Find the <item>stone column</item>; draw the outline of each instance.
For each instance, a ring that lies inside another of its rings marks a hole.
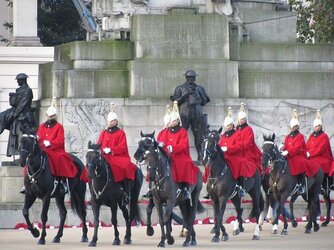
[[[41,46],[40,40],[37,36],[37,0],[13,0],[13,38],[11,42],[11,46]]]

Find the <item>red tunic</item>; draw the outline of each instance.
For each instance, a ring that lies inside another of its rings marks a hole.
[[[158,135],[157,140],[164,143],[164,151],[168,152],[167,146],[171,145],[174,151],[171,153],[172,163],[172,172],[174,181],[179,183],[184,182],[192,185],[196,183],[197,179],[197,175],[199,170],[197,166],[193,162],[190,155],[189,146],[189,141],[187,131],[183,128],[178,127],[176,128],[171,128],[162,130]]]
[[[77,173],[77,168],[72,159],[65,150],[64,127],[59,123],[57,122],[53,125],[46,125],[46,123],[42,123],[39,127],[37,133],[38,138],[39,136],[39,144],[43,151],[47,154],[49,161],[51,171],[52,175],[73,178]],[[50,141],[51,146],[45,147],[43,141],[46,140]]]
[[[237,126],[237,130],[240,135],[241,141],[241,142],[243,146],[244,157],[255,164],[261,173],[262,172],[261,161],[262,154],[255,142],[253,129],[248,125],[244,124],[245,125]]]
[[[255,173],[257,167],[253,162],[243,157],[243,145],[241,142],[240,134],[235,130],[231,131],[233,132],[228,131],[223,134],[218,144],[222,147],[224,146],[228,148],[224,155],[231,169],[232,173],[234,179],[238,179],[240,176],[247,177],[252,177]]]
[[[98,144],[100,144],[101,149],[106,148],[106,147],[111,149],[111,154],[106,154],[102,151],[106,160],[107,160],[112,170],[115,182],[119,182],[125,179],[134,180],[135,178],[135,173],[137,168],[135,164],[132,163],[129,155],[126,137],[124,131],[116,127],[117,128],[109,130],[107,129],[102,131],[100,135],[98,140]]]
[[[320,165],[316,164],[313,160],[307,159],[306,154],[307,151],[305,142],[304,137],[298,130],[297,133],[291,133],[286,136],[283,150],[287,150],[288,151],[288,155],[286,157],[288,161],[290,168],[291,175],[295,176],[296,175],[304,173],[308,176],[314,176],[318,171],[320,167]]]
[[[311,134],[306,144],[307,151],[310,153],[310,159],[314,160],[315,162],[321,166],[325,174],[328,174],[330,170],[332,162],[333,162],[333,157],[328,136],[326,133],[323,132],[318,134],[314,133]]]

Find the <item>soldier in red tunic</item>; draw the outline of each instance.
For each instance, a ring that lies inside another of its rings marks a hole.
[[[241,140],[240,133],[238,133],[234,127],[232,116],[232,110],[230,106],[229,109],[228,115],[224,121],[224,127],[225,131],[220,140],[219,143],[224,154],[226,160],[230,166],[233,177],[238,183],[237,189],[238,193],[241,197],[245,195],[247,191],[244,189],[244,185],[245,178],[252,177],[255,173],[256,169],[256,165],[243,156],[243,145]]]
[[[317,172],[319,170],[320,166],[313,161],[307,158],[307,151],[305,142],[304,135],[299,132],[299,126],[298,115],[296,110],[294,110],[292,118],[290,121],[290,132],[285,138],[284,145],[281,146],[282,155],[286,157],[288,161],[290,167],[290,171],[292,176],[298,176],[299,187],[298,190],[299,194],[303,194],[306,190],[305,183],[305,176],[314,176]]]
[[[184,199],[190,199],[189,186],[195,184],[197,176],[199,170],[197,166],[193,162],[190,155],[188,134],[186,130],[182,128],[180,123],[181,121],[178,110],[178,106],[177,101],[174,101],[173,110],[170,116],[170,123],[168,129],[160,133],[157,140],[162,143],[164,150],[170,154],[172,159],[172,172],[174,181],[178,183],[180,187],[178,191],[179,194],[182,190],[184,195]]]
[[[100,146],[103,152],[104,157],[108,162],[111,168],[115,182],[122,182],[122,201],[123,205],[128,204],[129,200],[129,189],[130,181],[134,181],[137,167],[134,163],[132,163],[129,155],[127,143],[126,136],[125,132],[117,126],[118,124],[118,118],[116,113],[111,108],[111,112],[109,113],[107,118],[108,124],[107,128],[102,131],[97,142]]]
[[[320,110],[318,110],[316,118],[313,123],[313,127],[314,131],[310,135],[308,140],[306,144],[307,151],[306,153],[308,158],[313,160],[320,165],[324,172],[325,176],[323,185],[321,190],[322,194],[325,194],[326,183],[333,160],[333,156],[328,135],[323,131]]]
[[[238,124],[236,128],[236,129],[239,133],[240,134],[241,142],[243,146],[244,157],[255,164],[260,172],[262,172],[261,164],[261,160],[262,154],[255,142],[253,129],[248,125],[247,120],[247,115],[244,108],[244,104],[242,103],[241,102],[240,110],[238,114]]]

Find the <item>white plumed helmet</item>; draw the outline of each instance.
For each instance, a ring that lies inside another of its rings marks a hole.
[[[232,116],[232,109],[230,106],[228,109],[228,114],[226,118],[224,120],[224,128],[225,128],[229,125],[234,123]]]
[[[114,120],[117,120],[118,119],[117,115],[114,110],[114,105],[112,102],[110,105],[110,112],[109,112],[107,117],[107,121],[110,122]]]
[[[315,128],[315,127],[320,125],[321,127],[322,125],[322,120],[320,110],[317,110],[317,113],[316,118],[313,122],[313,128]]]
[[[290,124],[290,129],[291,129],[296,126],[299,126],[298,115],[297,110],[295,109],[293,110],[292,119],[290,121],[289,126]]]
[[[171,114],[170,109],[168,104],[166,107],[166,111],[164,117],[164,127],[168,127],[168,125],[171,121]]]
[[[178,119],[179,119],[179,121],[181,126],[181,120],[178,108],[178,102],[176,101],[173,102],[173,107],[172,111],[170,115],[170,121],[172,122]]]
[[[57,115],[56,102],[56,97],[53,97],[52,101],[51,102],[50,107],[47,109],[46,114],[49,118]]]
[[[247,113],[246,115],[245,106],[244,108],[245,104],[243,103],[241,103],[240,106],[240,110],[238,114],[238,121],[240,121],[242,119],[247,118]]]

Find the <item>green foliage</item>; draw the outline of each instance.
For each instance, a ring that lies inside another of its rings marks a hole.
[[[305,43],[315,42],[322,43],[334,43],[334,0],[289,0],[289,3],[291,10],[297,13],[297,38],[298,42]]]
[[[80,17],[72,1],[70,0],[38,0],[38,35],[42,44],[45,46],[53,46],[73,41],[84,40],[86,36],[86,32],[82,26]]]

